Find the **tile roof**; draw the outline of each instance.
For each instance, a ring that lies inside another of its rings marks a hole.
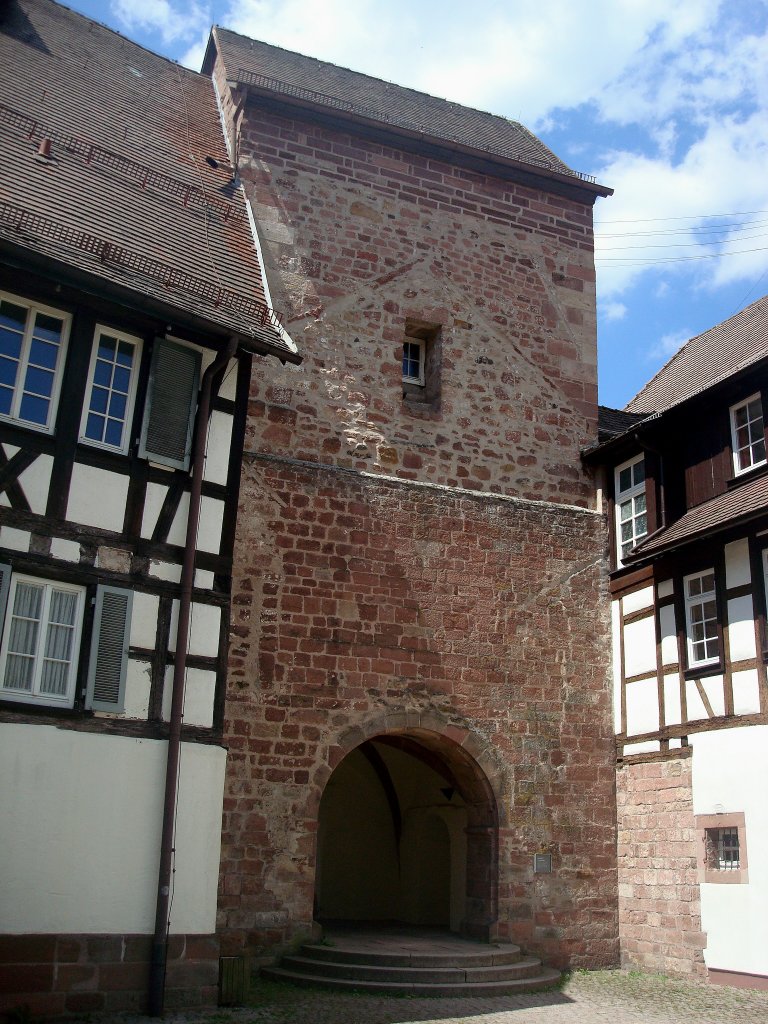
[[[330,108],[389,126],[428,136],[443,143],[452,143],[489,155],[494,155],[537,169],[590,183],[592,190],[609,195],[611,190],[594,184],[594,179],[573,171],[523,125],[500,116],[480,111],[249,38],[216,25],[211,34],[230,79],[284,97]],[[210,70],[210,49],[203,70]]]
[[[48,0],[14,0],[0,13],[0,242],[88,274],[224,330],[251,338],[257,348],[296,362],[296,349],[269,308],[243,191],[234,186],[211,80],[176,65],[98,24]],[[50,140],[51,162],[36,156],[44,139]]]
[[[662,412],[690,398],[723,381],[768,355],[768,296],[764,296],[731,318],[688,341],[625,407],[626,412],[641,413]]]
[[[598,428],[599,442],[605,441],[624,433],[645,418],[645,414],[629,413],[625,411],[603,406],[598,406]]]
[[[723,493],[690,509],[680,518],[667,528],[656,532],[635,547],[626,560],[631,565],[645,558],[691,542],[705,534],[709,534],[755,517],[768,511],[768,474],[764,474],[744,482]]]

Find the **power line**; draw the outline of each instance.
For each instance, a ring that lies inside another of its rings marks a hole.
[[[639,259],[635,257],[596,257],[595,263],[622,263],[634,266],[642,266],[666,263],[673,263],[697,260],[718,259],[727,257],[764,251],[768,251],[768,247],[762,247],[754,249],[740,250],[736,252],[716,253],[693,256],[672,257],[655,259]]]
[[[647,218],[629,219],[607,219],[599,221],[602,224],[639,223],[652,223],[687,220],[697,220],[699,221],[730,217],[758,216],[768,216],[768,210],[759,210],[757,211],[739,211],[730,213],[690,215],[679,217]]]

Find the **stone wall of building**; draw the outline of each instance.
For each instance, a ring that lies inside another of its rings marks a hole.
[[[292,118],[249,101],[240,123],[239,171],[257,220],[273,303],[303,355],[304,365],[276,372],[271,363],[256,365],[248,448],[410,479],[582,505],[594,504],[594,489],[580,464],[579,449],[596,438],[596,334],[591,195],[582,202],[405,149],[360,137],[297,112]],[[433,331],[436,380],[423,401],[402,385],[402,344],[406,332],[417,326]],[[234,109],[221,66],[217,69],[226,114]]]
[[[223,954],[275,952],[312,928],[318,810],[325,783],[343,756],[367,739],[385,734],[417,739],[467,777],[466,794],[493,791],[466,867],[478,894],[472,928],[518,941],[555,963],[592,966],[617,962],[614,778],[603,525],[579,451],[596,438],[596,359],[591,195],[574,182],[550,182],[477,159],[473,168],[420,140],[353,127],[333,115],[230,94],[223,67],[215,69],[225,118],[238,118],[238,168],[258,225],[273,304],[303,355],[303,366],[276,369],[257,361],[253,375],[236,551],[232,641],[224,733],[229,755],[224,820],[219,923]],[[402,383],[402,346],[406,336],[424,337],[428,346],[427,381],[423,390]],[[533,854],[552,852],[553,873],[533,875]]]
[[[622,965],[670,974],[706,977],[703,951],[707,941],[702,932],[694,821],[690,755],[669,760],[623,765],[617,773],[619,908]]]
[[[333,768],[348,751],[373,734],[425,730],[464,747],[491,783],[499,810],[498,919],[494,932],[544,954],[551,963],[612,964],[617,957],[613,742],[607,697],[601,518],[589,511],[481,495],[252,456],[245,464],[236,565],[229,693],[225,725],[229,754],[223,836],[220,921],[224,954],[282,947],[312,925],[315,843],[320,796]],[[542,851],[553,853],[553,874],[533,876],[533,854]]]

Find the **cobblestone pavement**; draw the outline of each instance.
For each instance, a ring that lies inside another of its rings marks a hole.
[[[263,982],[254,986],[250,1007],[165,1017],[172,1024],[419,1024],[424,1021],[433,1024],[768,1024],[768,991],[753,991],[678,980],[630,971],[576,972],[560,990],[507,997],[465,998],[402,998],[335,993]],[[120,1024],[150,1024],[151,1019],[133,1016],[120,1018]]]

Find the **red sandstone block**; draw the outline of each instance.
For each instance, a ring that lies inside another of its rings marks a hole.
[[[42,963],[53,960],[56,944],[56,937],[48,935],[0,935],[0,964],[7,963]]]
[[[72,992],[66,995],[65,1004],[66,1010],[71,1013],[86,1013],[98,1012],[104,1010],[106,1005],[105,995],[103,993],[91,992]]]
[[[39,963],[41,964],[22,964],[0,965],[0,994],[15,993],[28,993],[49,992],[53,990],[54,969],[52,964]]]

